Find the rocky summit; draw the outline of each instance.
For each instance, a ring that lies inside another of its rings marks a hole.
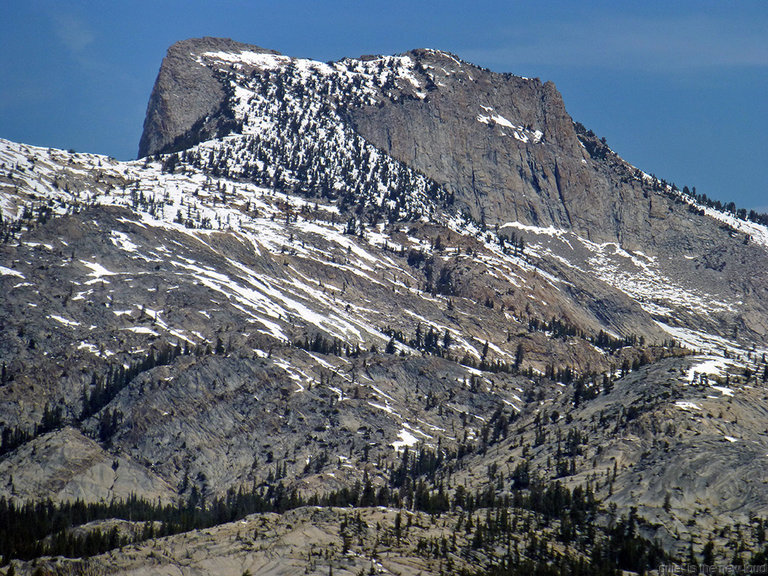
[[[219,38],[184,40],[169,48],[151,94],[136,162],[0,141],[0,429],[0,574],[598,574],[653,573],[672,563],[766,564],[768,362],[768,216],[736,209],[649,175],[616,155],[602,138],[572,119],[553,83],[484,70],[446,52],[426,50],[321,63]]]

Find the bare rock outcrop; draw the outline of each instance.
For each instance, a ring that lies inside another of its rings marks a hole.
[[[0,461],[0,477],[6,480],[0,488],[0,496],[21,501],[33,500],[43,495],[55,502],[80,500],[86,502],[109,502],[113,500],[127,500],[131,495],[153,501],[171,502],[175,496],[175,491],[162,479],[143,466],[135,463],[129,456],[110,454],[98,443],[73,427],[66,427],[35,439],[22,447],[7,458]]]
[[[273,52],[227,39],[206,37],[177,42],[170,47],[163,61],[150,97],[138,152],[139,158],[159,153],[179,150],[216,135],[225,124],[227,115],[225,86],[212,69],[198,62],[200,55],[206,52],[229,51],[244,49]]]

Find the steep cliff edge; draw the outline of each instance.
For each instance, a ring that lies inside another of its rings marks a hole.
[[[416,61],[417,80],[427,88],[425,98],[385,99],[376,106],[354,109],[351,114],[355,127],[367,139],[396,158],[414,167],[454,191],[458,205],[469,210],[473,217],[491,224],[518,221],[534,225],[569,228],[573,225],[572,204],[568,197],[575,188],[573,182],[587,183],[589,167],[579,162],[588,157],[579,142],[560,95],[553,84],[506,74],[496,74],[464,62],[447,53],[428,50],[417,50],[407,54]]]
[[[327,65],[283,56],[270,60],[257,57],[278,53],[227,39],[204,38],[181,41],[170,48],[162,65],[150,99],[138,156],[183,150],[202,141],[238,132],[249,119],[238,117],[238,109],[249,105],[237,100],[235,74],[271,83],[305,83],[307,70],[315,71],[311,83],[327,84],[319,93],[323,106],[336,110],[348,126],[384,153],[427,176],[451,192],[455,207],[492,226],[509,222],[571,230],[594,242],[619,242],[631,249],[678,248],[682,238],[702,235],[699,223],[687,224],[686,207],[655,190],[653,181],[620,158],[589,132],[579,133],[553,83],[490,71],[465,62],[446,52],[420,49],[395,57],[368,56]],[[306,64],[300,71],[295,68],[300,61]]]
[[[490,225],[518,222],[533,226],[569,229],[595,242],[618,242],[631,249],[678,250],[682,239],[702,236],[701,225],[687,223],[686,207],[654,190],[654,181],[616,155],[590,131],[578,130],[554,84],[490,71],[462,61],[447,53],[430,50],[417,50],[407,54],[416,61],[416,79],[427,88],[425,98],[384,98],[376,105],[351,109],[350,114],[355,128],[371,143],[452,190],[458,206],[469,210],[473,217]]]
[[[138,152],[139,158],[159,153],[172,152],[186,148],[209,138],[223,135],[227,128],[226,120],[230,114],[226,107],[227,99],[226,83],[216,75],[214,70],[198,61],[200,54],[209,51],[225,51],[234,52],[246,49],[268,53],[276,52],[244,44],[228,39],[205,37],[177,42],[170,47],[162,63],[150,97]]]

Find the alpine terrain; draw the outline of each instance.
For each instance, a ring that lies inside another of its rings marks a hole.
[[[291,57],[223,38],[180,41],[167,51],[149,101],[138,160],[129,162],[0,140],[0,549],[2,574],[172,575],[415,574],[517,575],[651,573],[673,563],[762,565],[768,562],[765,534],[768,523],[768,216],[724,205],[646,173],[616,155],[602,139],[570,117],[554,84],[482,69],[445,52],[426,50],[325,63]]]

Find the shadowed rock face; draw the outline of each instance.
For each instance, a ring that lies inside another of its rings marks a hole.
[[[138,152],[140,158],[159,153],[180,150],[216,135],[221,124],[226,100],[226,90],[211,68],[197,62],[198,56],[204,52],[227,51],[234,52],[245,49],[269,53],[276,52],[226,39],[205,37],[180,41],[170,47],[163,61],[150,97]]]

